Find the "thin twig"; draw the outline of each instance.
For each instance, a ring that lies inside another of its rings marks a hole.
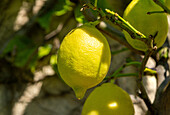
[[[82,6],[81,11],[83,11],[85,16],[87,14],[85,13],[87,10],[85,9],[92,8],[90,9],[95,10],[99,13],[100,19],[98,20],[102,20],[107,26],[104,28],[103,28],[100,26],[97,27],[98,29],[107,35],[114,39],[120,43],[124,45],[128,48],[135,52],[136,53],[143,55],[144,53],[144,52],[134,49],[130,44],[129,46],[129,42],[128,44],[122,32],[117,30],[118,29],[114,29],[111,25],[110,27],[110,23],[112,23],[108,18],[107,20],[106,15],[102,10],[102,9],[96,7],[91,4],[90,3],[88,0],[86,2],[82,0],[81,1],[82,5],[83,3],[83,8]],[[88,17],[88,20],[94,20],[94,21],[97,19],[91,19],[95,17],[91,15],[86,16]],[[133,34],[141,35],[138,32],[136,33]],[[143,34],[142,35],[144,38]],[[107,17],[109,17],[108,15]],[[109,29],[109,33],[108,31]],[[131,33],[133,33],[132,31]],[[142,40],[144,40],[143,38]]]
[[[120,73],[115,76],[116,78],[125,77],[137,77],[138,75],[138,73]]]
[[[125,67],[133,65],[137,66],[141,65],[141,63],[136,61],[132,61],[134,62],[130,62],[123,65],[114,72],[111,76],[107,76],[106,79],[111,80],[109,79],[121,77],[125,77],[125,75],[130,76],[130,75],[135,76],[138,74],[134,73],[130,73],[120,74],[120,73]]]
[[[99,27],[97,27],[100,31],[111,38],[115,40],[121,44],[125,46],[133,52],[138,53],[136,54],[144,55],[144,52],[143,51],[139,51],[139,50],[133,48],[126,40],[123,34],[124,33],[122,33],[118,31],[114,28],[112,27],[107,23],[105,23],[107,26],[103,28],[103,27],[99,25]]]
[[[145,54],[145,56],[143,60],[142,59],[141,67],[139,73],[139,79],[138,77],[139,81],[142,81],[143,71],[144,73],[145,66],[149,58],[153,52],[153,51],[148,50]]]
[[[125,20],[120,16],[118,16],[120,15],[114,12],[109,10],[110,9],[105,9],[106,12],[113,15],[107,17],[109,18],[109,19],[117,25],[119,26],[130,34],[133,39],[137,39],[141,41],[146,42],[147,38],[146,40],[146,36],[134,28],[130,23]]]
[[[128,51],[130,49],[126,48],[122,48],[122,49],[114,51],[111,51],[111,54],[114,55],[121,53],[125,51]]]
[[[102,9],[96,7],[91,4],[87,4],[82,7],[86,8],[84,7],[89,8],[90,8],[94,10],[98,11],[99,15],[101,16],[101,20],[106,20],[110,19],[109,20],[117,25],[129,33],[133,39],[137,39],[146,43],[148,42],[146,41],[148,41],[146,36],[137,30],[129,23],[116,13],[108,9],[105,9],[105,11],[109,14],[105,14],[102,10]]]

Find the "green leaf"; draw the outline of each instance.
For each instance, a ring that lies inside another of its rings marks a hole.
[[[70,2],[70,0],[60,0],[60,3],[62,1],[61,5],[59,7],[55,7],[57,8],[55,12],[55,15],[59,16],[63,15],[69,11],[72,11],[73,10],[72,6],[74,6],[74,3]]]
[[[44,15],[37,19],[37,21],[40,25],[40,26],[48,31],[49,29],[50,22],[51,20],[51,16],[52,16],[54,11],[50,11],[48,12]]]
[[[50,64],[53,65],[57,64],[57,55],[52,55],[50,59]]]
[[[50,59],[50,63],[56,73],[58,73],[57,62],[57,55],[55,54],[56,55],[52,55]]]
[[[59,16],[63,15],[69,11],[71,11],[73,8],[72,7],[74,4],[68,0],[58,0],[58,1],[54,8],[50,10],[44,15],[39,18],[38,18],[37,22],[41,25],[40,26],[48,31],[49,29],[51,18],[53,15]]]
[[[14,65],[18,67],[22,67],[26,64],[30,57],[36,49],[37,48],[28,48],[30,49],[24,48],[22,51],[18,52],[14,60]]]
[[[40,46],[38,49],[38,58],[41,58],[49,54],[52,48],[52,45],[50,44],[48,44],[44,46]]]
[[[3,55],[4,55],[14,50],[14,49],[19,50],[20,50],[30,45],[32,45],[32,41],[30,40],[28,40],[30,39],[25,36],[16,36],[12,39],[11,39],[3,51]]]
[[[57,61],[57,54],[53,54],[55,55],[52,55],[50,59],[50,63],[53,69],[57,74],[60,78],[61,78],[61,77],[58,70]]]
[[[88,21],[86,21],[84,16],[80,10],[81,9],[81,5],[79,5],[75,8],[74,12],[76,21],[83,24],[87,22]]]
[[[29,63],[28,69],[29,67],[31,71],[33,74],[35,72],[38,59],[38,54],[36,53],[31,59]]]
[[[160,58],[164,58],[167,59],[168,57],[168,51],[169,53],[168,47],[163,47],[159,52],[159,56]]]
[[[25,36],[16,36],[12,39],[11,39],[3,51],[3,56],[4,56],[9,53],[14,54],[9,58],[13,59],[11,61],[13,62],[15,66],[19,67],[23,67],[26,64],[30,57],[36,49],[36,47],[33,43],[32,40]]]

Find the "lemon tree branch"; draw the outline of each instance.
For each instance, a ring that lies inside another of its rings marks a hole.
[[[155,49],[157,49],[154,45],[154,38],[156,37],[157,33],[156,31],[155,35],[151,35],[146,37],[145,35],[141,33],[137,30],[125,20],[120,16],[116,13],[107,9],[106,10],[107,14],[104,13],[101,9],[97,8],[90,4],[88,4],[85,6],[94,10],[98,11],[98,12],[100,16],[100,20],[104,21],[108,21],[112,22],[112,23],[117,25],[129,33],[133,39],[137,39],[142,41],[146,43],[148,47],[149,50],[145,53],[145,56],[143,60],[141,65],[140,66],[140,70],[138,74],[137,85],[140,91],[140,92],[139,96],[143,99],[149,110],[153,113],[154,113],[154,106],[152,105],[147,93],[143,85],[142,79],[144,72],[145,67],[148,60],[148,59],[151,55]],[[122,75],[118,74],[123,70],[123,68],[129,65],[123,65],[113,73],[114,74],[105,78],[108,80],[109,80],[115,77],[119,77],[127,75]],[[132,75],[131,72],[130,75]],[[137,74],[132,74],[135,75]]]
[[[133,48],[126,40],[124,35],[121,31],[116,29],[109,24],[112,23],[109,19],[106,19],[106,14],[101,10],[103,9],[97,8],[91,4],[90,5],[90,1],[88,0],[80,0],[80,3],[84,6],[81,9],[81,10],[85,16],[87,20],[94,21],[96,20],[95,16],[91,14],[93,13],[89,10],[85,10],[88,9],[97,10],[100,16],[100,21],[101,21],[107,26],[102,26],[102,24],[99,24],[97,27],[101,32],[108,36],[117,41],[121,44],[125,46],[131,50],[132,51],[138,54],[144,55],[144,52]]]
[[[153,49],[149,49],[145,54],[145,56],[142,61],[140,68],[138,77],[137,81],[137,85],[141,92],[139,95],[144,101],[148,108],[153,114],[154,111],[154,107],[152,105],[147,93],[143,85],[142,79],[144,72],[146,64],[148,60],[151,55],[155,50]]]
[[[146,36],[134,28],[130,23],[125,20],[120,16],[118,16],[120,15],[114,12],[109,10],[110,9],[105,9],[106,12],[110,14],[111,14],[111,16],[107,15],[107,16],[110,20],[111,21],[122,28],[123,29],[127,31],[131,36],[133,39],[138,39],[144,42],[146,42]]]
[[[143,99],[149,110],[150,111],[153,113],[154,113],[155,109],[149,98],[144,86],[143,85],[142,78],[144,73],[145,67],[149,57],[150,57],[153,52],[157,49],[154,43],[154,39],[157,35],[158,32],[155,33],[155,35],[146,36],[141,33],[137,30],[125,20],[120,16],[116,13],[107,9],[105,14],[100,8],[96,8],[96,7],[90,4],[87,4],[88,8],[98,11],[100,17],[99,20],[101,20],[105,22],[110,21],[111,23],[116,25],[120,27],[129,33],[133,39],[137,39],[142,41],[146,43],[148,47],[149,50],[145,53],[145,56],[140,67],[139,73],[138,74],[137,85],[140,91],[139,96]],[[125,66],[126,65],[123,65],[113,73],[114,74],[110,76],[109,75],[107,80],[116,77],[126,76],[133,75],[135,76],[137,74],[129,73],[128,75],[124,74],[121,75],[120,73]],[[159,13],[165,12],[169,13],[169,9],[165,6],[165,4],[158,1],[157,4],[160,4],[164,10],[165,11],[159,11]],[[107,33],[105,30],[104,32],[107,34]],[[100,29],[102,30],[101,27]],[[156,1],[158,0],[154,0]]]
[[[107,26],[102,26],[102,24],[101,24],[98,26],[97,27],[102,33],[117,41],[121,44],[125,46],[132,51],[138,54],[143,55],[144,55],[144,52],[134,49],[126,40],[124,34],[111,26],[110,25],[110,24],[106,22],[102,22]]]
[[[127,21],[120,16],[116,13],[112,11],[111,11],[108,9],[106,9],[107,14],[105,14],[102,10],[102,9],[96,7],[89,3],[85,4],[87,5],[82,5],[85,7],[82,9],[89,8],[90,8],[94,10],[98,11],[99,15],[101,16],[100,19],[101,20],[105,21],[108,20],[110,21],[121,28],[128,32],[133,39],[137,39],[145,43],[148,47],[148,49],[152,48],[153,50],[154,46],[153,42],[155,37],[156,37],[157,33],[155,35],[151,35],[147,37],[136,29]]]
[[[101,20],[109,20],[123,29],[129,33],[133,39],[137,39],[142,41],[146,43],[147,43],[147,37],[143,34],[137,30],[129,23],[116,13],[108,9],[105,9],[105,11],[109,14],[105,14],[102,10],[102,9],[96,7],[89,3],[88,2],[85,6],[84,4],[84,8],[87,7],[85,8],[90,8],[94,10],[98,11],[99,15],[101,16]]]
[[[142,61],[139,72],[139,81],[142,81],[142,77],[145,69],[146,64],[149,58],[153,52],[153,50],[148,50],[145,54],[144,59]]]

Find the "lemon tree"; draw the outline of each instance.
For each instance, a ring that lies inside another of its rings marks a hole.
[[[61,76],[64,81],[71,87],[72,87],[75,93],[77,98],[82,99],[87,89],[92,87],[98,84],[103,80],[107,73],[110,65],[111,58],[111,54],[109,45],[106,39],[94,26],[90,25],[83,25],[73,30],[65,36],[64,40],[63,40],[59,50],[58,57],[58,69]]]
[[[133,0],[128,6],[125,11],[123,16],[125,20],[126,20],[133,26],[138,30],[144,34],[148,39],[150,35],[154,36],[157,32],[157,34],[154,40],[154,46],[155,44],[158,48],[162,46],[166,39],[168,30],[168,25],[167,16],[165,13],[161,13],[147,14],[148,12],[157,11],[162,11],[162,8],[155,3],[154,2],[153,0]],[[136,49],[143,51],[145,51],[148,49],[146,43],[136,39],[134,39],[125,31],[123,31],[125,35],[126,40],[128,41],[130,45]]]
[[[106,83],[101,86],[94,89],[85,102],[84,107],[83,105],[82,115],[132,115],[134,114],[134,110],[132,102],[129,96],[126,92],[116,85],[112,83]]]

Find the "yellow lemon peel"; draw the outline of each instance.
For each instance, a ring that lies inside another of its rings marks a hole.
[[[60,75],[65,82],[67,84],[71,87],[72,87],[78,99],[82,99],[87,89],[88,89],[95,86],[101,82],[103,80],[107,73],[109,69],[111,58],[111,54],[109,45],[106,39],[94,26],[88,25],[83,25],[73,30],[65,36],[65,37],[61,44],[58,55],[58,64],[58,70],[60,74]]]

